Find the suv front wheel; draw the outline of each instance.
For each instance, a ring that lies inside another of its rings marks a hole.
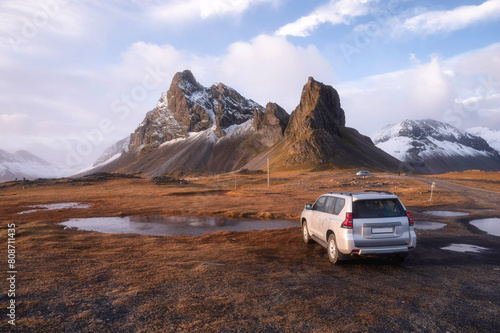
[[[304,220],[303,224],[302,222],[303,235],[303,239],[304,243],[308,244],[312,243],[312,240],[310,236],[306,220]]]

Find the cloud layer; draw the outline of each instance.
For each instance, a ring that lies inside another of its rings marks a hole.
[[[374,0],[354,1],[350,0],[330,0],[328,4],[319,7],[308,15],[300,18],[294,22],[287,24],[276,31],[276,35],[283,36],[289,36],[304,37],[309,36],[312,31],[322,24],[327,23],[334,25],[341,24],[349,24],[353,18],[360,16],[364,16],[368,14],[370,9],[370,3],[378,1]]]
[[[435,11],[427,11],[405,19],[395,18],[392,24],[394,33],[392,34],[401,35],[406,31],[422,36],[462,29],[470,25],[496,19],[500,17],[500,0],[489,0],[481,4],[477,5],[460,6],[451,10]]]
[[[425,63],[418,61],[409,69],[366,78],[352,82],[340,84],[338,88],[349,125],[368,135],[373,135],[385,125],[407,119],[421,119],[430,118],[443,121],[463,129],[486,124],[492,128],[500,128],[500,57],[500,43],[480,50],[460,55],[450,59],[441,59],[434,55],[429,62]]]
[[[266,3],[276,4],[279,0],[217,0],[213,1],[199,0],[173,0],[163,4],[153,6],[147,10],[149,16],[166,24],[173,24],[184,23],[198,19],[207,19],[213,17],[219,17],[227,15],[234,15],[241,14],[251,6]]]
[[[472,26],[470,33],[500,18],[500,0],[490,0],[465,6],[442,10],[445,5],[433,3],[431,9],[403,0],[382,1],[378,0],[325,0],[318,6],[296,0],[173,0],[163,1],[153,0],[69,1],[65,0],[23,1],[3,0],[0,6],[0,148],[10,150],[48,145],[55,151],[81,150],[82,161],[90,162],[111,143],[129,134],[142,120],[146,112],[153,108],[162,92],[167,90],[175,73],[188,68],[205,87],[221,81],[259,103],[276,102],[290,112],[298,105],[302,88],[309,76],[337,88],[350,125],[369,135],[386,125],[407,118],[435,118],[463,127],[486,125],[499,130],[500,81],[499,44],[461,54],[435,55],[422,46],[435,35],[443,37],[437,41],[451,49],[445,37]],[[339,28],[347,35],[325,34],[320,28]],[[343,42],[350,47],[342,55],[337,46]],[[464,42],[460,52],[471,48]],[[491,42],[476,43],[483,47]],[[400,45],[408,49],[400,52]],[[354,61],[345,61],[350,55]]]

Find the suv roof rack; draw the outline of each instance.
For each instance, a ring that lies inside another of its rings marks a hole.
[[[335,191],[331,191],[327,193],[330,194],[337,194],[351,196],[358,194],[363,194],[372,192],[375,193],[381,193],[390,195],[394,195],[395,194],[389,191],[379,190],[366,190],[363,192],[351,192]]]
[[[395,193],[389,192],[391,191],[377,190],[366,190],[363,192],[373,192],[378,193],[391,194],[391,195]]]
[[[329,194],[338,194],[352,196],[353,193],[351,192],[334,191],[333,191],[330,191]]]

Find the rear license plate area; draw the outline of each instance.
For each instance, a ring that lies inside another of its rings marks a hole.
[[[385,227],[381,228],[372,228],[372,234],[385,234],[392,233],[394,232],[394,228],[392,227]]]

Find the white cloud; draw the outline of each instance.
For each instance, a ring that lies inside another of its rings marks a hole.
[[[356,128],[365,134],[372,135],[386,125],[408,119],[437,118],[445,110],[452,106],[453,98],[450,78],[443,71],[438,58],[434,57],[429,63],[417,65],[410,69],[371,77],[339,86],[339,92],[346,115],[348,125]]]
[[[0,127],[2,130],[2,135],[11,134],[17,134],[20,128],[26,126],[29,119],[28,115],[21,113],[8,113],[6,114],[0,114]]]
[[[189,21],[197,19],[205,19],[216,16],[221,16],[238,14],[243,12],[251,6],[263,3],[276,3],[280,0],[213,0],[209,1],[205,0],[172,0],[167,3],[149,8],[149,12],[152,17],[167,23],[177,23]]]
[[[162,91],[166,91],[174,74],[185,69],[190,69],[196,77],[203,85],[207,86],[217,82],[221,82],[237,90],[243,95],[256,101],[264,106],[268,102],[276,102],[286,109],[291,112],[298,104],[302,87],[307,81],[308,76],[313,76],[318,80],[329,82],[335,81],[335,74],[328,62],[314,46],[302,47],[294,45],[282,37],[261,35],[248,42],[237,42],[230,45],[223,55],[209,55],[202,57],[184,50],[178,50],[170,45],[158,45],[139,42],[132,45],[122,56],[122,62],[113,69],[113,81],[119,82],[122,91],[135,85],[141,85],[141,80],[148,75],[147,68],[159,68],[163,79],[157,90],[152,90],[149,94],[152,99],[157,99]],[[148,98],[147,104],[143,104],[142,109],[154,107],[154,102]]]
[[[500,0],[489,0],[479,5],[475,5],[461,6],[451,10],[435,11],[427,11],[406,19],[396,18],[392,21],[393,30],[395,35],[402,35],[405,31],[420,35],[429,35],[441,32],[446,32],[458,30],[477,23],[496,19],[500,17]]]
[[[406,119],[419,119],[430,118],[446,122],[463,129],[476,126],[486,126],[493,129],[500,128],[500,57],[500,44],[494,44],[486,48],[463,54],[450,59],[440,59],[434,55],[429,62],[413,62],[413,66],[409,69],[366,78],[357,81],[341,84],[338,88],[348,125],[356,128],[365,134],[372,135],[385,126]]]
[[[317,8],[311,13],[283,26],[276,31],[275,35],[303,37],[309,36],[316,28],[322,24],[328,23],[332,25],[344,24],[348,25],[358,17],[364,17],[371,14],[372,21],[368,24],[360,24],[352,30],[356,32],[368,30],[378,23],[377,30],[387,32],[394,38],[405,36],[409,33],[422,36],[443,32],[454,31],[465,28],[473,24],[494,20],[500,18],[500,0],[489,0],[477,5],[461,6],[450,10],[430,11],[422,7],[413,8],[401,13],[400,1],[391,1],[387,3],[381,3],[377,0],[352,1],[348,0],[330,0],[330,2]]]
[[[328,84],[335,80],[333,69],[314,46],[303,47],[295,46],[282,37],[261,35],[248,42],[232,43],[223,54],[200,56],[190,51],[177,49],[169,44],[163,45],[141,42],[134,43],[122,54],[119,62],[107,67],[92,75],[85,71],[55,73],[42,69],[32,72],[20,64],[4,72],[3,80],[12,81],[8,91],[0,92],[0,105],[11,114],[0,118],[2,140],[11,140],[22,135],[36,141],[36,137],[45,138],[50,146],[48,152],[61,151],[63,158],[62,163],[66,163],[64,156],[78,156],[82,166],[94,160],[106,147],[132,132],[143,119],[147,111],[153,109],[161,93],[168,90],[174,74],[189,68],[198,80],[205,86],[221,82],[237,90],[244,96],[264,105],[268,102],[276,102],[290,112],[296,107],[299,101],[301,89],[310,75]],[[2,146],[20,149],[27,145],[27,140],[16,141]],[[4,131],[9,122],[17,121],[13,131]],[[39,86],[49,76],[51,85]],[[13,113],[25,114],[24,118]]]
[[[276,35],[283,36],[287,36],[306,37],[321,24],[328,23],[333,25],[342,24],[349,24],[355,17],[368,15],[370,8],[370,3],[379,1],[375,0],[365,0],[361,1],[343,0],[331,0],[328,4],[319,7],[310,14],[302,17],[297,20],[282,27],[276,31]]]
[[[266,102],[276,102],[290,112],[298,105],[302,88],[309,76],[314,76],[318,80],[331,83],[336,79],[334,71],[327,61],[313,45],[304,48],[290,43],[283,37],[261,35],[248,42],[239,42],[231,45],[219,65],[223,80],[228,84],[240,89],[241,93],[265,106]]]
[[[44,1],[30,0],[21,1],[9,0],[3,0],[0,5],[0,37],[0,46],[10,49],[17,52],[26,49],[26,46],[31,44],[42,35],[49,33],[53,35],[71,37],[81,36],[87,28],[83,22],[85,17],[90,15],[86,9],[86,6],[64,0],[48,0]]]

